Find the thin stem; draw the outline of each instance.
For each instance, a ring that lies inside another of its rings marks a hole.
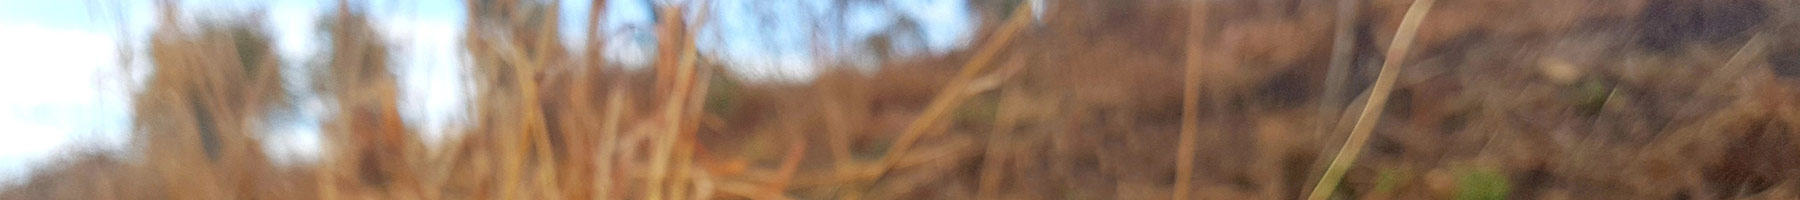
[[[1197,142],[1199,102],[1201,69],[1206,25],[1205,16],[1207,7],[1205,1],[1197,1],[1189,5],[1188,37],[1186,43],[1186,64],[1182,108],[1182,117],[1177,156],[1176,180],[1171,199],[1179,200],[1187,199],[1193,174],[1194,160]]]
[[[997,199],[998,192],[1003,176],[1002,168],[1005,164],[1006,157],[1004,152],[1008,149],[1012,139],[1010,135],[1017,123],[1023,105],[1019,105],[1024,97],[1018,86],[1014,85],[1001,91],[1001,98],[999,108],[992,134],[988,140],[979,178],[977,193],[978,199]],[[1022,65],[1022,63],[1015,59],[1010,65]]]
[[[1324,92],[1321,96],[1317,113],[1315,136],[1326,136],[1337,121],[1337,110],[1343,109],[1343,91],[1349,75],[1348,68],[1353,59],[1355,43],[1354,39],[1355,35],[1354,28],[1357,21],[1358,1],[1354,0],[1340,0],[1338,7],[1333,48],[1325,82]]]
[[[952,80],[937,95],[922,114],[909,125],[888,151],[884,155],[882,164],[877,166],[869,177],[880,177],[907,152],[911,145],[927,132],[932,132],[941,128],[936,123],[946,116],[952,108],[957,107],[967,94],[969,82],[996,57],[1006,44],[1031,21],[1030,6],[1031,0],[1018,7],[1008,23],[1004,24],[992,39],[985,43],[982,47]]]
[[[1339,182],[1360,152],[1370,134],[1380,117],[1398,74],[1419,27],[1421,21],[1427,14],[1435,0],[1417,0],[1411,5],[1397,30],[1379,75],[1371,90],[1371,94],[1350,135],[1344,146],[1334,158],[1324,175],[1318,181],[1308,199],[1315,200],[1322,200],[1328,198],[1333,192]]]

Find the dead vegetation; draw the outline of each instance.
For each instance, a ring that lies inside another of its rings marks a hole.
[[[135,99],[137,154],[82,153],[0,193],[2,199],[1158,199],[1295,199],[1314,193],[1313,185],[1327,185],[1317,197],[1380,199],[1795,199],[1800,187],[1800,64],[1793,54],[1800,51],[1800,4],[1782,1],[1584,0],[1438,0],[1417,23],[1416,37],[1398,36],[1412,0],[1333,1],[1025,1],[971,1],[980,19],[967,48],[884,61],[871,71],[831,65],[811,81],[792,83],[750,81],[695,46],[697,31],[716,21],[706,12],[709,1],[657,5],[656,54],[651,68],[631,70],[597,58],[598,40],[567,48],[555,36],[559,1],[469,1],[464,43],[475,85],[470,125],[439,147],[427,148],[399,117],[387,50],[362,12],[342,2],[331,19],[328,56],[314,76],[333,109],[322,130],[330,142],[318,165],[271,165],[260,151],[258,135],[270,112],[285,109],[271,45],[257,20],[187,23],[171,8],[149,43],[155,70]]]

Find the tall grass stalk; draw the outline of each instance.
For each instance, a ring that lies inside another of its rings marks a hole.
[[[1198,128],[1198,116],[1201,72],[1205,27],[1206,1],[1194,1],[1189,7],[1188,37],[1186,43],[1185,67],[1181,125],[1177,150],[1176,179],[1171,198],[1177,200],[1188,199],[1188,193],[1191,188],[1194,161]]]
[[[1407,11],[1385,56],[1385,60],[1377,79],[1371,89],[1371,94],[1351,132],[1348,139],[1333,160],[1323,176],[1318,181],[1308,199],[1313,200],[1323,200],[1331,196],[1339,182],[1357,157],[1374,127],[1379,120],[1381,112],[1384,108],[1399,72],[1416,35],[1421,22],[1428,13],[1435,0],[1416,0]]]

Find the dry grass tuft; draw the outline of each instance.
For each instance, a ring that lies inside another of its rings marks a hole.
[[[196,20],[167,3],[147,49],[153,69],[133,101],[133,152],[79,152],[0,192],[0,199],[1063,199],[1278,199],[1338,197],[1372,199],[1524,198],[1529,199],[1792,199],[1800,188],[1800,109],[1794,53],[1800,4],[1763,0],[1491,1],[1206,1],[976,1],[973,45],[932,54],[881,56],[872,70],[826,63],[815,80],[774,83],[743,76],[693,39],[712,27],[708,0],[657,6],[657,48],[650,68],[629,68],[599,56],[605,35],[590,28],[587,44],[564,46],[557,34],[559,1],[470,1],[463,48],[474,88],[468,121],[437,147],[424,144],[396,108],[397,88],[388,45],[366,15],[343,1],[323,26],[331,42],[306,74],[331,114],[322,119],[327,151],[318,162],[280,166],[263,157],[260,138],[275,113],[291,112],[281,63],[256,13],[230,16],[233,20]],[[1330,130],[1351,130],[1347,140],[1319,136]],[[1369,91],[1354,99],[1330,91]],[[1366,107],[1336,112],[1345,101]],[[596,24],[605,14],[590,14],[585,23]]]

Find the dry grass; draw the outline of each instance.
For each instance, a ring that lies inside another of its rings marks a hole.
[[[1164,199],[1294,199],[1313,191],[1312,198],[1393,199],[1506,198],[1529,199],[1794,199],[1800,184],[1800,90],[1796,62],[1783,56],[1797,51],[1795,4],[1770,1],[1441,1],[1434,5],[1401,0],[1355,1],[1209,1],[1204,7],[1189,1],[1050,1],[1034,11],[1029,4],[975,3],[985,15],[967,48],[888,61],[869,71],[834,65],[805,82],[761,82],[742,77],[695,45],[695,31],[709,25],[705,0],[689,5],[659,5],[658,46],[652,68],[629,69],[597,57],[599,41],[566,47],[557,38],[556,1],[471,1],[464,45],[475,87],[468,123],[439,146],[424,146],[395,109],[397,89],[385,45],[360,12],[340,12],[331,18],[329,51],[311,75],[332,113],[322,126],[329,144],[317,164],[276,165],[263,158],[259,137],[271,114],[287,108],[273,49],[258,20],[185,23],[192,18],[170,11],[149,42],[153,70],[134,100],[133,153],[76,153],[21,184],[0,190],[0,199]],[[1369,106],[1336,113],[1345,100],[1332,90],[1369,91],[1349,104]],[[1353,130],[1348,140],[1319,136],[1323,130]],[[1431,17],[1401,17],[1430,5]]]
[[[1202,40],[1205,36],[1205,19],[1206,2],[1192,2],[1188,10],[1189,20],[1187,32],[1185,55],[1186,64],[1182,105],[1181,127],[1177,152],[1175,187],[1171,199],[1188,199],[1189,188],[1192,181],[1194,150],[1195,141],[1199,130],[1198,118],[1199,112],[1200,78],[1203,74],[1202,59],[1204,46]]]
[[[1343,147],[1332,160],[1325,173],[1317,182],[1316,186],[1312,189],[1308,199],[1315,200],[1322,200],[1330,197],[1335,190],[1347,167],[1351,165],[1366,144],[1370,132],[1374,129],[1375,123],[1379,123],[1383,111],[1398,76],[1407,57],[1420,22],[1429,12],[1435,0],[1418,0],[1413,3],[1400,26],[1396,36],[1386,55],[1386,59],[1382,66],[1379,74],[1370,91],[1370,95],[1363,108]]]

